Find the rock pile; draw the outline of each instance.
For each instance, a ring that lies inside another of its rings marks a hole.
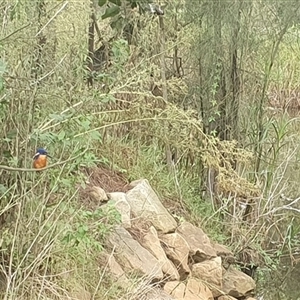
[[[138,180],[130,184],[131,189],[126,193],[117,192],[108,194],[109,201],[114,204],[116,208],[121,214],[122,224],[116,227],[107,242],[114,251],[109,257],[108,264],[111,272],[121,286],[127,285],[131,276],[149,278],[149,282],[157,282],[157,288],[153,288],[143,299],[160,300],[174,299],[189,300],[211,300],[215,299],[222,300],[246,299],[250,300],[256,286],[253,279],[233,267],[234,257],[233,253],[224,246],[213,242],[209,238],[201,229],[187,222],[178,225],[173,217],[162,204],[158,197],[149,184],[147,180]]]

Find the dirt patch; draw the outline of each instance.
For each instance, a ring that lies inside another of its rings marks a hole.
[[[98,167],[90,168],[86,168],[84,172],[84,174],[88,177],[88,181],[90,186],[96,186],[100,187],[105,190],[106,193],[115,192],[125,192],[129,190],[128,186],[127,188],[128,181],[124,175],[120,172],[113,170],[103,166],[96,166]]]
[[[130,189],[128,185],[128,181],[124,175],[120,172],[110,169],[104,166],[99,166],[92,168],[86,168],[82,171],[87,177],[87,184],[85,189],[80,189],[80,203],[84,205],[87,208],[91,209],[95,209],[104,203],[100,203],[91,197],[90,191],[94,186],[102,188],[106,193],[117,192],[126,192]]]

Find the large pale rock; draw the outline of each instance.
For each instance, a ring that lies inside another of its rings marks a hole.
[[[179,281],[170,281],[165,284],[164,289],[165,291],[176,299],[183,299],[184,297],[186,287],[185,284]]]
[[[163,272],[169,280],[173,281],[174,280],[179,280],[179,274],[176,268],[172,262],[168,259],[164,251],[161,246],[156,229],[152,226],[151,226],[148,231],[140,242],[142,246],[148,250],[152,254],[153,254],[160,264]]]
[[[90,196],[96,201],[100,203],[103,202],[107,201],[108,199],[106,192],[101,188],[96,186],[92,186],[94,187],[91,187],[90,192]]]
[[[177,300],[213,300],[213,294],[212,294],[208,287],[199,280],[194,278],[189,278],[186,284],[183,283],[178,281],[167,282],[164,287],[164,290],[167,292]]]
[[[114,192],[108,194],[110,200],[109,202],[113,203],[117,211],[120,213],[121,217],[122,226],[125,228],[130,228],[131,226],[131,211],[129,203],[128,203],[126,198],[126,194],[121,192]]]
[[[125,288],[128,286],[129,282],[129,281],[124,271],[113,255],[107,255],[108,269],[109,267],[110,272],[114,279],[115,279],[116,283]]]
[[[157,288],[154,288],[145,294],[145,296],[140,300],[175,300],[175,298],[174,298],[165,291],[161,289]]]
[[[156,258],[147,250],[140,245],[137,241],[133,239],[129,232],[125,229],[121,227],[116,227],[109,237],[109,241],[116,249],[115,255],[116,259],[126,273],[133,273],[136,275],[145,276],[157,280],[161,280],[163,276],[162,270],[160,264]]]
[[[256,286],[255,282],[251,277],[247,275],[242,272],[230,267],[223,275],[223,289],[224,293],[237,298],[246,296],[254,290]]]
[[[218,300],[235,300],[237,299],[228,295],[226,295],[218,297]]]
[[[213,246],[218,256],[222,258],[222,264],[227,270],[230,265],[235,263],[235,259],[234,255],[226,246],[216,243],[214,243]]]
[[[194,262],[198,263],[204,261],[204,260],[208,260],[217,256],[215,251],[207,235],[199,228],[193,225],[188,222],[184,222],[177,228],[177,232],[185,239],[189,246],[190,250],[190,254]]]
[[[228,256],[234,256],[231,250],[230,250],[225,246],[218,243],[213,243],[212,245],[215,250],[217,254],[217,256],[223,257]]]
[[[212,292],[214,297],[218,297],[218,296],[222,295],[222,279],[223,281],[222,272],[222,262],[220,257],[216,257],[216,258],[192,265],[192,276],[200,279],[209,287]]]
[[[168,234],[161,236],[161,240],[166,254],[168,258],[172,261],[178,270],[179,271],[180,279],[183,280],[191,273],[190,269],[188,265],[189,247],[187,243],[182,236],[177,233],[170,233],[172,234]]]
[[[202,282],[198,279],[193,278],[189,278],[189,279],[186,285],[186,289],[185,293],[184,300],[214,300],[213,294],[212,293],[208,287]]]
[[[176,228],[177,224],[174,218],[170,215],[166,209],[162,204],[154,191],[149,184],[147,180],[140,180],[133,182],[129,185],[134,187],[126,193],[127,200],[130,205],[131,209],[134,214],[136,218],[140,218],[151,222],[156,229],[164,233],[173,232]]]

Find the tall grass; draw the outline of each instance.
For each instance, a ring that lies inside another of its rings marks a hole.
[[[266,260],[272,256],[264,250],[273,247],[271,254],[276,257],[287,250],[291,255],[297,244],[298,214],[298,175],[299,165],[298,116],[264,113],[261,143],[262,155],[261,168],[256,172],[253,166],[253,150],[257,144],[256,109],[255,105],[260,85],[258,81],[245,82],[241,107],[241,142],[223,141],[203,133],[203,125],[196,112],[185,108],[195,101],[196,94],[187,94],[188,81],[198,85],[198,81],[188,73],[185,78],[171,78],[167,81],[170,103],[150,93],[153,85],[160,89],[157,34],[158,26],[154,18],[139,16],[141,24],[136,46],[130,46],[120,37],[112,45],[111,67],[95,75],[92,89],[86,86],[87,32],[90,9],[88,4],[76,1],[56,3],[45,1],[47,13],[38,21],[35,4],[17,2],[13,7],[4,2],[5,12],[2,24],[0,79],[0,126],[1,130],[0,205],[1,236],[0,245],[2,259],[0,277],[3,299],[72,299],[86,293],[97,299],[120,299],[121,292],[112,282],[106,271],[106,265],[95,266],[103,249],[103,242],[113,225],[120,220],[113,209],[106,216],[101,209],[91,210],[82,204],[79,191],[89,181],[81,170],[101,164],[122,171],[129,181],[143,177],[148,179],[172,214],[180,221],[187,219],[205,228],[216,240],[229,242],[238,254],[244,249],[258,250]],[[283,40],[269,78],[270,82],[270,93],[281,89],[297,91],[298,65],[297,58],[298,32],[296,27]],[[191,72],[194,63],[189,54],[198,33],[196,24],[192,24],[177,32],[177,41],[167,39],[166,54],[172,56],[175,44],[187,58],[182,66]],[[32,156],[37,145],[46,147],[52,156],[49,169],[41,173],[31,171]],[[263,54],[267,53],[270,45],[262,41],[256,58],[246,60],[245,66],[255,75],[265,63]],[[124,300],[140,296],[143,289],[136,288],[141,282],[134,281]],[[170,145],[176,154],[170,169],[165,160],[165,145]],[[214,191],[207,193],[206,180],[213,171],[217,174]],[[107,22],[101,21],[99,25],[104,38],[109,39],[113,33]],[[38,74],[35,78],[36,56],[42,52]],[[165,18],[170,37],[174,33],[171,19]],[[42,46],[40,36],[47,38]]]

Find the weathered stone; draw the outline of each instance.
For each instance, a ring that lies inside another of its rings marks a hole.
[[[174,231],[177,225],[175,219],[170,215],[166,209],[162,204],[154,191],[149,184],[147,180],[141,180],[130,183],[130,185],[134,187],[126,193],[127,200],[130,205],[132,211],[136,218],[141,218],[145,220],[150,221],[157,230],[166,233]]]
[[[242,272],[230,267],[223,275],[223,289],[224,293],[237,298],[246,296],[247,295],[254,290],[256,286],[254,281],[251,277],[247,275]]]
[[[188,265],[189,247],[187,243],[182,236],[177,233],[170,233],[172,234],[168,234],[161,236],[162,244],[166,253],[168,258],[172,261],[178,270],[179,271],[180,279],[183,280],[191,273],[190,269]]]
[[[237,299],[228,295],[226,295],[218,297],[218,300],[237,300]]]
[[[196,263],[216,257],[216,252],[212,246],[210,240],[206,234],[199,228],[187,222],[183,222],[177,229],[177,232],[185,239],[189,246],[190,250],[189,254],[190,254],[194,262],[196,262]]]
[[[124,271],[113,255],[107,255],[108,265],[108,267],[112,276],[113,276],[117,284],[125,288],[128,286],[129,282],[129,281]]]
[[[222,259],[223,266],[227,269],[230,265],[235,263],[235,259],[234,255],[226,246],[216,243],[214,243],[213,246],[217,254],[217,256],[221,257]]]
[[[198,280],[194,278],[190,278],[187,283],[185,295],[184,300],[190,300],[194,299],[204,300],[214,300],[213,295],[212,293],[206,285],[199,280]],[[194,298],[195,295],[198,298]]]
[[[222,262],[220,257],[216,257],[216,258],[192,265],[192,276],[200,279],[209,287],[212,292],[214,297],[218,297],[218,296],[222,295]]]
[[[110,202],[114,203],[114,205],[117,211],[121,214],[121,218],[122,226],[125,228],[130,228],[131,226],[131,211],[129,203],[128,203],[126,198],[126,194],[121,192],[112,192],[114,193],[109,193],[108,195],[110,199],[109,203]]]
[[[179,281],[170,281],[165,284],[164,289],[167,293],[176,299],[182,299],[184,298],[185,290],[186,287],[185,284]]]
[[[133,273],[136,275],[145,276],[152,279],[161,280],[163,276],[162,270],[160,264],[156,258],[147,250],[140,245],[137,241],[133,239],[129,232],[125,229],[121,227],[116,227],[112,233],[110,234],[109,241],[116,249],[115,255],[116,259],[126,273]]]
[[[247,300],[258,300],[255,298],[249,297],[247,298],[245,299]]]
[[[108,198],[106,193],[102,188],[95,186],[94,186],[90,188],[89,193],[90,197],[97,203],[100,203],[108,201]]]
[[[217,243],[213,243],[212,245],[216,252],[217,256],[223,257],[228,256],[234,256],[234,255],[231,250],[230,250],[225,246],[221,244]]]
[[[183,300],[214,300],[213,295],[209,288],[202,282],[201,281],[201,280],[193,278],[189,278],[188,283],[187,281],[185,293]]]
[[[145,297],[143,297],[143,300],[175,300],[175,298],[174,298],[165,291],[161,289],[158,288],[154,288],[145,294]]]
[[[150,253],[154,255],[159,262],[162,268],[163,273],[164,273],[169,280],[179,280],[179,274],[176,268],[172,262],[168,259],[164,251],[161,246],[157,233],[156,229],[152,226],[151,225],[148,232],[143,238],[140,242],[143,247],[147,249]]]

